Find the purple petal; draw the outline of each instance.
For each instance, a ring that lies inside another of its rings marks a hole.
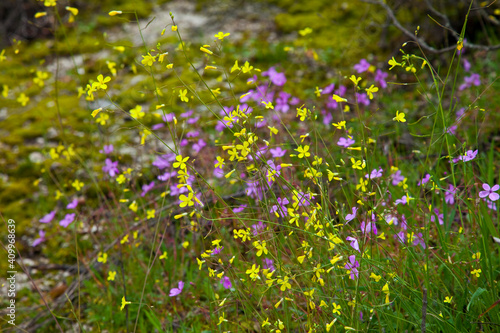
[[[500,197],[500,195],[496,193],[492,193],[489,195],[489,199],[492,201],[497,201]]]

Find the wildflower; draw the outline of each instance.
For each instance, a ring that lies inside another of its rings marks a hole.
[[[247,73],[251,72],[254,68],[254,67],[250,65],[248,61],[247,60],[241,69],[243,73]]]
[[[159,259],[162,260],[167,259],[168,255],[166,251],[164,251],[162,255],[159,256]]]
[[[255,263],[254,265],[253,263],[252,267],[247,270],[246,269],[246,274],[249,275],[252,280],[253,281],[254,281],[258,278],[258,274],[260,270],[260,265],[256,267]]]
[[[313,30],[309,27],[307,27],[301,30],[299,30],[299,34],[302,36],[305,36],[313,32]]]
[[[392,66],[388,69],[391,70],[396,66],[402,66],[402,64],[395,61],[394,57],[391,57],[393,58],[389,60],[388,64]]]
[[[352,212],[351,214],[347,214],[345,218],[347,224],[348,221],[349,222],[355,218],[357,213],[358,208],[356,207],[352,207]]]
[[[383,170],[380,166],[379,169],[373,169],[370,174],[366,174],[365,177],[365,178],[372,179],[378,178],[383,176],[382,175]]]
[[[225,289],[229,289],[232,288],[232,284],[229,278],[229,277],[226,276],[222,278],[220,282],[223,286]]]
[[[261,253],[268,254],[268,250],[266,246],[266,242],[265,240],[261,242],[259,241],[257,241],[253,242],[254,247],[259,251],[255,254],[259,257],[263,254]]]
[[[370,65],[367,61],[366,59],[361,59],[361,61],[357,64],[353,66],[353,70],[354,68],[357,72],[358,73],[362,73],[369,69]]]
[[[277,86],[283,86],[286,82],[287,81],[286,77],[284,73],[277,72],[274,67],[272,67],[267,70],[268,71],[262,72],[262,76],[268,76],[272,84],[273,84]],[[287,95],[280,95],[282,97]]]
[[[359,263],[356,259],[355,255],[351,255],[350,257],[349,255],[349,262],[347,263],[346,264],[344,268],[350,271],[350,279],[354,280],[356,275],[356,279],[359,275],[359,272],[357,268],[359,267]]]
[[[376,275],[376,274],[372,272],[370,276],[370,278],[374,279],[376,282],[380,282],[378,281],[380,280],[382,276],[380,275]]]
[[[142,106],[138,105],[136,107],[130,110],[130,115],[135,119],[140,119],[144,117],[145,115],[145,114],[142,110]]]
[[[45,235],[45,231],[41,230],[39,230],[39,238],[35,239],[33,242],[32,247],[34,247],[38,245],[46,240]]]
[[[480,198],[484,198],[489,197],[490,200],[493,201],[497,201],[500,197],[500,195],[496,193],[494,193],[500,189],[500,187],[499,185],[495,185],[492,187],[485,183],[482,186],[484,190],[479,192],[479,196]]]
[[[109,16],[113,16],[117,15],[122,14],[122,11],[118,11],[114,10],[112,12],[111,10],[108,14]]]
[[[107,173],[110,175],[108,176],[115,177],[119,172],[119,171],[117,167],[118,163],[118,161],[112,162],[112,160],[108,158],[106,158],[105,163],[106,165],[102,167],[102,171]]]
[[[338,305],[334,302],[333,304],[332,302],[333,311],[332,309],[333,314],[336,314],[340,315],[341,313],[340,314],[341,307],[342,306]]]
[[[56,211],[54,210],[44,216],[43,218],[39,220],[39,222],[44,223],[50,223],[53,219],[55,217]]]
[[[353,74],[350,78],[350,80],[355,84],[353,85],[358,86],[359,82],[361,79],[361,77],[357,77],[354,75]]]
[[[446,296],[444,300],[445,303],[447,303],[451,304],[453,297],[454,296],[449,297],[451,296]]]
[[[278,279],[277,282],[277,283],[281,285],[280,290],[283,291],[288,290],[286,289],[291,289],[291,284],[288,282],[289,280],[288,276],[286,276],[282,279]]]
[[[388,74],[379,69],[377,69],[374,80],[384,89],[387,88],[387,84],[385,80],[387,78]]]
[[[300,146],[299,145],[297,149],[294,149],[299,152],[298,156],[299,158],[308,157],[311,155],[308,151],[310,146],[306,145],[304,147]]]
[[[372,84],[370,87],[365,89],[370,100],[374,98],[373,93],[377,92],[379,89],[380,88],[376,87]]]
[[[335,94],[332,95],[332,100],[333,100],[338,103],[341,102],[347,102],[347,99],[341,97]]]
[[[360,229],[363,234],[367,234],[373,231],[374,234],[377,235],[377,228],[375,223],[371,222],[364,223],[366,222],[364,220],[361,224],[361,225]]]
[[[355,140],[351,138],[344,138],[342,137],[338,139],[337,145],[341,147],[347,148],[356,142],[355,141]]]
[[[104,78],[102,74],[99,74],[97,78],[98,82],[96,83],[96,87],[99,89],[105,90],[109,87],[105,84],[110,81],[111,81],[111,78],[108,76]]]
[[[454,196],[456,192],[457,189],[452,185],[450,183],[448,190],[445,190],[445,202],[449,204],[449,205],[453,205],[455,201],[454,200]],[[483,187],[484,189],[484,184]]]
[[[173,165],[174,168],[178,168],[182,170],[184,170],[186,169],[186,165],[185,163],[189,160],[189,156],[184,158],[183,159],[182,155],[177,155],[175,160],[178,162],[174,162]]]
[[[39,18],[47,15],[47,12],[38,12],[36,13],[35,13],[34,17],[37,18]]]
[[[73,222],[76,215],[77,214],[73,213],[71,214],[66,214],[64,218],[59,222],[60,226],[64,227],[65,228],[67,227]]]
[[[382,290],[386,295],[385,303],[389,303],[389,298],[390,292],[389,287],[387,282],[383,287]]]
[[[169,295],[170,297],[174,297],[178,295],[182,292],[184,286],[184,282],[183,281],[179,281],[178,283],[178,287],[176,288],[172,288],[170,291]]]
[[[469,76],[464,78],[464,83],[460,85],[458,89],[461,91],[464,90],[473,86],[478,86],[482,83],[481,82],[479,74],[475,73],[474,73]]]
[[[358,241],[356,238],[349,236],[346,239],[346,240],[352,242],[350,243],[351,247],[352,247],[359,252],[360,252]]]
[[[121,311],[124,309],[127,304],[131,304],[131,302],[126,301],[125,296],[122,297],[120,312]]]
[[[77,200],[76,198],[65,207],[68,209],[75,209],[78,205],[78,199]]]
[[[26,93],[22,93],[18,96],[17,101],[18,102],[23,106],[26,106],[30,99],[29,97],[24,94]]]
[[[357,169],[361,170],[365,168],[366,164],[364,160],[363,161],[359,160],[357,161],[353,158],[351,158],[352,167],[353,169]]]
[[[188,102],[189,100],[190,99],[186,96],[187,92],[187,89],[183,89],[185,90],[180,90],[179,93],[179,98],[184,102]]]
[[[115,279],[115,277],[117,273],[116,271],[111,271],[108,273],[108,277],[107,280],[110,281],[114,281]]]
[[[396,113],[396,117],[393,118],[394,121],[402,122],[406,122],[405,115],[405,113],[401,112],[400,114],[398,110]]]
[[[471,272],[472,275],[476,275],[477,278],[479,278],[482,271],[481,269],[476,269],[472,271]]]
[[[220,39],[218,40],[222,40],[226,37],[230,35],[230,33],[227,33],[219,32],[215,35],[214,36],[214,37]]]
[[[179,199],[181,200],[181,203],[178,205],[182,208],[188,206],[190,207],[194,205],[194,201],[192,200],[194,195],[193,192],[190,192],[187,197],[184,195],[180,195]]]

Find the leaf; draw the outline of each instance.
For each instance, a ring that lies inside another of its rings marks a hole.
[[[471,298],[468,305],[467,306],[467,311],[469,311],[470,306],[474,303],[476,302],[480,295],[486,291],[487,290],[479,287],[478,288],[474,293]]]

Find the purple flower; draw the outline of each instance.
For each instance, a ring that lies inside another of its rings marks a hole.
[[[373,231],[374,234],[377,235],[377,228],[375,223],[371,222],[366,223],[366,225],[364,221],[361,224],[361,231],[363,234],[367,234]]]
[[[367,95],[366,94],[356,93],[356,98],[359,105],[363,105],[367,106],[370,105],[370,101]]]
[[[418,183],[418,187],[419,186],[426,184],[428,181],[429,183],[430,178],[430,174],[426,174]]]
[[[356,238],[349,236],[346,239],[346,240],[352,242],[350,243],[351,247],[352,247],[359,252],[360,252],[358,241]]]
[[[284,206],[289,203],[288,199],[286,198],[278,198],[277,201],[278,201],[278,205],[273,205],[273,206],[270,211],[270,213],[284,214],[283,215],[283,216],[287,216],[287,208]],[[278,207],[279,205],[279,209]]]
[[[259,183],[258,181],[250,181],[248,182],[247,183],[247,187],[245,191],[247,196],[248,196],[257,200],[259,200],[262,198],[263,192],[262,187]]]
[[[357,73],[362,73],[369,69],[370,65],[367,61],[366,59],[361,59],[361,61],[357,64],[353,66],[353,69],[357,71]]]
[[[413,245],[415,246],[420,244],[424,250],[426,247],[425,242],[424,242],[422,233],[417,233],[419,234],[414,235],[416,234],[413,235]]]
[[[220,178],[224,177],[225,173],[224,173],[223,169],[215,168],[213,172],[213,174],[216,178]]]
[[[498,184],[491,187],[487,184],[486,183],[482,186],[484,190],[479,192],[479,197],[482,198],[490,197],[488,198],[492,201],[497,201],[500,197],[500,195],[496,193],[494,193],[500,189],[500,187]]]
[[[200,117],[201,116],[196,116],[198,117],[189,118],[187,121],[188,124],[195,124],[199,121]]]
[[[459,86],[459,90],[461,91],[471,87],[474,86],[478,86],[482,83],[481,82],[479,74],[475,73],[473,73],[468,77],[464,77],[464,82],[463,84]]]
[[[402,205],[406,205],[407,203],[408,198],[407,195],[404,195],[401,199],[397,199],[395,202],[395,205],[402,204]]]
[[[172,288],[170,291],[170,292],[169,296],[172,297],[179,295],[182,291],[184,286],[184,282],[183,281],[179,281],[178,284],[178,288]]]
[[[353,281],[355,279],[355,275],[357,278],[359,275],[358,269],[357,268],[359,267],[359,263],[356,259],[355,255],[351,255],[350,257],[349,255],[349,262],[347,263],[346,264],[344,268],[350,271],[350,277]]]
[[[181,114],[180,115],[181,118],[187,118],[191,116],[194,112],[193,110],[190,110]]]
[[[380,166],[379,169],[373,169],[370,174],[366,174],[365,177],[365,178],[372,179],[378,178],[383,176],[382,175],[383,170]]]
[[[274,85],[281,86],[283,86],[286,82],[287,81],[285,76],[284,73],[280,73],[275,70],[274,67],[270,67],[268,71],[262,72],[262,76],[268,76],[271,81]]]
[[[275,266],[274,268],[274,263],[272,259],[266,258],[264,258],[264,263],[263,267],[264,269],[268,269],[271,272],[276,270]]]
[[[282,157],[286,154],[286,150],[284,150],[280,147],[278,147],[270,149],[270,152],[274,159],[275,158]]]
[[[322,90],[321,94],[332,94],[332,93],[335,88],[335,84],[333,83],[331,84],[330,84],[324,88]]]
[[[43,218],[39,220],[39,222],[44,223],[49,223],[54,219],[56,212],[54,209],[53,211],[52,211],[44,216]]]
[[[166,181],[171,178],[177,175],[176,171],[171,171],[173,172],[166,172],[162,175],[157,176],[158,180],[162,181]]]
[[[347,224],[348,221],[349,222],[355,218],[357,213],[358,208],[356,207],[352,207],[352,214],[347,214],[345,218]]]
[[[331,123],[333,119],[333,115],[331,113],[324,110],[322,110],[323,118],[323,123],[326,127],[327,126]]]
[[[477,156],[478,150],[472,151],[473,150],[468,150],[463,158],[463,161],[466,162],[473,160]]]
[[[39,238],[35,239],[33,242],[32,247],[34,247],[38,245],[46,240],[45,237],[45,231],[41,230],[39,230]]]
[[[258,221],[260,222],[257,224],[252,225],[253,232],[252,230],[252,232],[254,236],[257,236],[261,231],[265,230],[265,223],[264,225],[262,221]]]
[[[154,125],[151,127],[153,130],[158,130],[164,127],[165,125],[163,123],[159,123]]]
[[[108,158],[106,158],[105,162],[106,164],[102,169],[103,172],[107,172],[109,175],[109,176],[113,177],[119,173],[119,170],[117,169],[118,161],[114,162],[110,161],[112,160]]]
[[[77,200],[76,198],[65,207],[68,209],[75,209],[78,205],[78,199]]]
[[[341,137],[337,143],[337,145],[342,147],[346,148],[350,146],[355,143],[355,140],[351,138],[346,139],[346,138]]]
[[[438,219],[439,224],[442,225],[444,224],[444,215],[439,213],[439,210],[436,208],[433,210],[436,215]],[[434,222],[435,222],[436,218],[434,215],[431,215],[431,221]]]
[[[383,70],[377,69],[374,80],[380,84],[381,88],[387,88],[387,84],[385,80],[387,78],[388,74],[388,73],[381,71]]]
[[[207,145],[205,141],[203,139],[199,139],[197,143],[195,143],[192,147],[195,152],[198,153],[202,150],[201,149]]]
[[[196,131],[191,131],[187,133],[186,132],[186,137],[189,138],[198,137],[199,135],[199,131],[198,131],[194,130]]]
[[[221,252],[224,248],[222,245],[221,247],[217,247],[212,250],[211,254],[212,256],[220,254]]]
[[[279,92],[278,96],[276,100],[275,110],[283,113],[287,113],[290,108],[289,103],[288,105],[288,100],[291,96],[291,95],[285,92]]]
[[[114,148],[112,144],[108,145],[104,145],[103,147],[103,150],[98,151],[101,153],[108,154],[109,154],[113,152]]]
[[[450,183],[448,190],[445,190],[445,202],[451,205],[453,205],[455,201],[454,200],[454,196],[456,192],[456,188],[451,185]],[[484,189],[484,184],[483,187]]]
[[[59,223],[59,225],[65,228],[66,228],[73,222],[76,215],[75,213],[70,213],[72,214],[66,214],[64,218]]]
[[[450,126],[447,130],[447,132],[446,130],[447,134],[454,135],[456,134],[456,131],[458,127],[456,126],[458,125],[452,125],[454,126]]]
[[[150,184],[146,184],[142,186],[142,190],[141,197],[143,197],[154,187],[155,183],[153,180]]]
[[[172,153],[168,154],[157,156],[155,160],[152,164],[153,165],[157,167],[161,170],[171,166],[171,162],[173,162],[174,161],[176,157],[175,153]]]
[[[232,284],[229,278],[230,277],[224,276],[220,281],[220,282],[223,286],[226,289],[230,289],[232,286]]]
[[[385,215],[384,218],[387,223],[390,224],[398,225],[399,221],[398,223],[398,218],[395,216],[391,214],[387,214],[389,215]]]
[[[162,115],[162,118],[164,122],[170,122],[175,118],[175,114],[173,113],[170,113]]]
[[[391,176],[392,178],[392,185],[396,186],[401,182],[403,181],[405,177],[402,175],[400,170],[398,170]]]
[[[471,66],[470,62],[467,59],[463,58],[463,66],[465,71],[468,72],[470,70]]]
[[[239,213],[243,211],[247,206],[248,205],[245,204],[241,205],[238,207],[234,209],[233,210],[234,213]]]
[[[405,244],[405,230],[403,230],[401,231],[395,235],[394,234],[394,238],[396,238],[400,243]]]

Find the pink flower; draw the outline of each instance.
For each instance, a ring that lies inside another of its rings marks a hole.
[[[221,279],[220,283],[224,285],[222,286],[226,289],[230,289],[232,286],[232,284],[229,278],[229,277],[226,276]]]
[[[361,61],[353,67],[357,72],[358,73],[362,73],[369,69],[370,65],[367,61],[366,59],[361,59]]]
[[[41,230],[39,230],[39,238],[35,239],[32,245],[34,247],[38,245],[46,240],[45,237],[45,231]]]
[[[179,281],[178,284],[178,288],[172,288],[170,291],[169,296],[172,297],[179,295],[182,291],[184,286],[184,282],[183,281]]]
[[[60,226],[61,226],[65,228],[67,227],[73,222],[76,215],[77,214],[74,213],[70,214],[66,214],[64,218],[64,219],[59,222]]]
[[[500,195],[496,193],[494,193],[500,189],[500,187],[498,184],[491,187],[487,184],[486,183],[482,186],[484,190],[484,191],[479,192],[479,196],[480,198],[484,198],[489,197],[490,200],[493,201],[497,201],[500,197]]]
[[[40,218],[39,222],[44,223],[50,223],[53,219],[55,217],[56,211],[54,210],[52,211],[46,215],[41,219]]]
[[[78,205],[78,199],[77,200],[76,198],[65,207],[68,209],[75,209]]]
[[[352,210],[352,214],[347,214],[345,218],[346,222],[349,222],[355,218],[357,213],[358,208],[357,207],[353,207]]]
[[[359,252],[360,252],[358,241],[356,238],[349,236],[346,239],[346,240],[352,242],[350,243],[351,247],[352,247]]]
[[[351,138],[346,139],[342,137],[341,137],[337,143],[337,145],[341,146],[342,147],[346,148],[350,146],[355,143],[355,140]]]

